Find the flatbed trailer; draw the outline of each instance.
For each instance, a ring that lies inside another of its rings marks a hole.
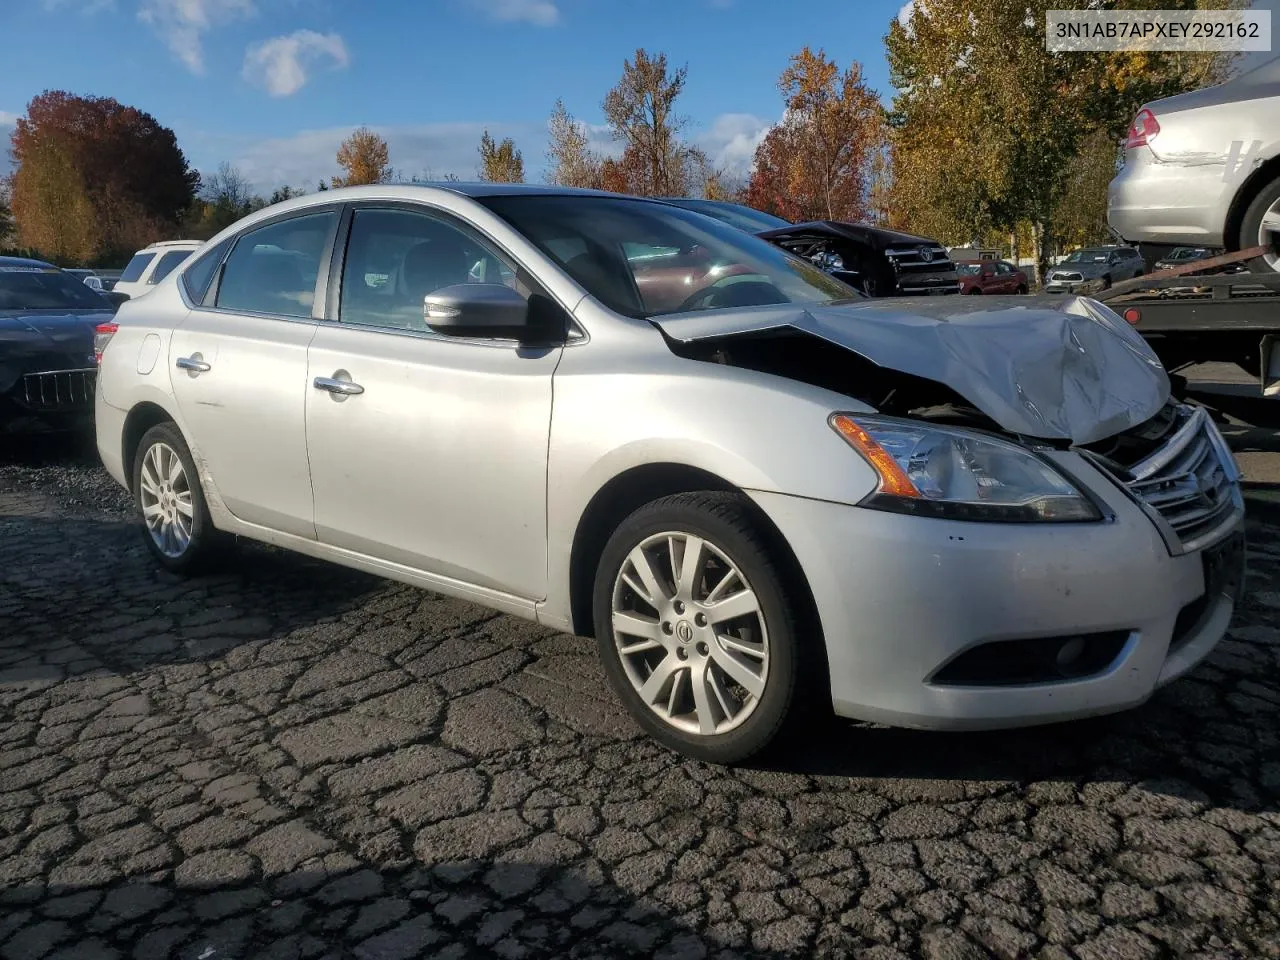
[[[1087,295],[1109,306],[1143,335],[1171,374],[1192,365],[1216,361],[1234,363],[1257,379],[1263,397],[1280,396],[1280,273],[1237,272],[1233,273],[1209,272],[1240,266],[1245,262],[1270,251],[1263,247],[1255,247],[1135,278]]]

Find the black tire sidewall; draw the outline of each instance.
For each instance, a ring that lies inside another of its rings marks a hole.
[[[213,526],[193,457],[180,431],[173,423],[163,423],[152,427],[142,437],[135,454],[132,473],[133,490],[136,516],[141,526],[141,536],[152,555],[161,566],[174,573],[193,573],[206,568],[216,550],[217,532]],[[164,443],[176,452],[182,463],[191,488],[193,513],[191,537],[186,550],[180,557],[170,557],[161,552],[151,536],[142,515],[141,486],[142,465],[147,451],[157,443]]]
[[[1239,249],[1243,250],[1258,245],[1258,230],[1266,210],[1280,198],[1280,179],[1276,179],[1264,187],[1246,209],[1241,221],[1240,233],[1237,238]],[[1277,272],[1263,257],[1256,257],[1246,263],[1250,272],[1270,274]]]
[[[735,502],[737,521],[731,521],[681,500],[680,495],[659,500],[637,510],[617,527],[602,553],[594,585],[595,630],[604,669],[612,687],[639,724],[657,741],[689,757],[719,764],[730,764],[744,760],[766,748],[776,737],[792,710],[799,673],[799,656],[796,615],[782,573],[769,556],[745,503]],[[620,660],[612,628],[612,592],[617,573],[630,550],[650,536],[675,529],[708,539],[737,565],[758,597],[769,638],[769,676],[764,694],[751,716],[733,732],[708,737],[686,734],[662,722],[632,687]],[[737,524],[744,524],[752,532],[744,535]]]

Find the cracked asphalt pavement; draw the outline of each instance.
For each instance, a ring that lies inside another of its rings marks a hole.
[[[432,958],[837,956],[955,958],[1280,958],[1280,511],[1273,502],[1280,449],[1274,432],[1237,431],[1256,490],[1251,492],[1249,595],[1229,635],[1204,665],[1136,711],[1099,720],[1015,732],[937,735],[832,721],[769,765],[730,770],[682,760],[643,738],[608,691],[591,643],[459,602],[264,547],[246,546],[226,574],[183,581],[160,572],[144,552],[124,497],[99,468],[90,447],[41,443],[0,454],[0,957],[6,960],[128,958]]]

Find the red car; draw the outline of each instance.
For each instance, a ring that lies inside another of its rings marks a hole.
[[[956,269],[962,294],[1024,294],[1028,292],[1029,286],[1027,274],[1010,263],[1002,261],[956,261]]]

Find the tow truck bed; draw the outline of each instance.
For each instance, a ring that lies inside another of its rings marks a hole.
[[[1218,361],[1235,363],[1257,379],[1264,396],[1280,395],[1280,275],[1247,272],[1201,275],[1201,271],[1234,265],[1267,252],[1264,248],[1251,248],[1126,281],[1092,294],[1131,324],[1146,338],[1170,373],[1193,364]]]

